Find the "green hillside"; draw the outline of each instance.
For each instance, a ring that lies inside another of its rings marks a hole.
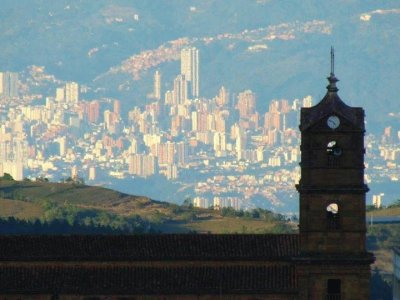
[[[400,202],[399,204],[395,204],[381,209],[370,209],[367,213],[368,216],[375,216],[373,217],[382,216],[400,216]]]
[[[20,182],[2,179],[0,183],[0,218],[14,217],[18,219],[31,220],[38,219],[44,222],[50,222],[54,220],[65,220],[71,224],[79,224],[99,226],[109,226],[116,229],[137,232],[160,231],[170,233],[174,232],[225,233],[244,233],[291,232],[295,230],[295,225],[289,222],[281,215],[260,209],[252,212],[236,212],[232,209],[215,210],[194,208],[189,204],[181,206],[152,200],[146,197],[133,196],[104,188],[71,183],[34,182],[28,181]]]
[[[374,254],[376,258],[375,266],[385,274],[392,274],[393,268],[392,248],[400,245],[400,224],[368,224],[368,247]],[[400,200],[398,200],[387,207],[377,209],[372,206],[367,206],[367,217],[379,217],[400,216]]]
[[[2,180],[0,183],[0,197],[6,199],[12,199],[26,202],[42,204],[48,201],[54,202],[60,205],[75,205],[84,208],[89,208],[104,209],[123,214],[128,215],[137,208],[141,208],[139,212],[144,212],[147,205],[160,208],[168,206],[168,204],[150,200],[145,197],[141,197],[124,194],[113,190],[100,187],[82,185],[78,184],[70,183],[34,182],[28,181],[19,182],[10,180]]]
[[[0,217],[4,218],[13,217],[19,219],[25,219],[29,220],[33,219],[40,218],[44,212],[42,208],[39,204],[31,203],[23,201],[18,200],[0,199]]]

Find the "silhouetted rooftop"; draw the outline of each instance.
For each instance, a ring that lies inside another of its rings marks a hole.
[[[157,267],[107,266],[100,265],[91,267],[73,264],[66,266],[55,265],[45,266],[1,266],[0,271],[0,291],[5,294],[16,292],[20,294],[29,293],[73,294],[77,293],[82,295],[89,294],[95,295],[104,294],[143,294],[147,295],[156,294],[210,294],[249,293],[253,294],[262,293],[290,293],[296,291],[296,279],[294,266],[283,265],[269,266],[180,266]]]
[[[119,261],[180,260],[282,260],[298,255],[298,235],[291,234],[273,235],[256,235],[234,234],[229,235],[199,234],[158,234],[156,235],[131,235],[109,236],[105,235],[69,236],[0,236],[0,261]]]

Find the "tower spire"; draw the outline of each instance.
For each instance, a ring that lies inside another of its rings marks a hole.
[[[334,49],[332,45],[331,47],[331,71],[330,75],[332,76],[333,75],[334,77]]]
[[[332,45],[331,48],[331,69],[330,76],[327,78],[329,82],[329,84],[327,87],[328,92],[332,92],[335,93],[339,90],[337,89],[336,82],[340,81],[335,77],[334,70],[334,62],[335,64],[334,58],[335,60],[334,53],[334,49]]]

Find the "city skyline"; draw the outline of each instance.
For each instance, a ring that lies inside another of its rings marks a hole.
[[[261,116],[257,109],[257,94],[247,89],[232,97],[227,87],[221,86],[217,95],[210,99],[188,93],[188,82],[185,75],[186,69],[182,68],[176,78],[166,78],[160,70],[155,70],[153,78],[153,93],[149,95],[149,103],[144,106],[134,106],[127,112],[121,111],[121,102],[117,99],[86,99],[85,89],[76,82],[72,81],[54,85],[51,94],[46,95],[44,104],[33,103],[29,96],[17,91],[12,96],[3,93],[4,107],[8,108],[7,100],[12,99],[19,103],[1,117],[6,121],[2,127],[3,136],[0,142],[1,174],[10,173],[16,180],[44,178],[60,182],[68,177],[74,180],[84,180],[90,184],[113,182],[110,186],[120,190],[119,182],[130,182],[144,177],[151,184],[162,176],[168,181],[181,187],[191,186],[181,198],[174,196],[174,190],[166,190],[166,199],[157,199],[180,203],[189,195],[196,207],[233,207],[237,209],[250,209],[258,206],[288,213],[295,213],[297,204],[289,202],[294,194],[294,184],[299,180],[299,133],[297,129],[299,108],[310,107],[317,102],[309,95],[299,99],[272,99],[266,112]],[[392,128],[387,126],[382,135],[380,148],[373,149],[377,137],[369,135],[367,158],[372,159],[373,166],[368,166],[366,180],[370,183],[377,179],[374,169],[385,161],[389,167],[386,182],[395,182],[399,179],[389,171],[396,171],[399,152],[396,147],[400,130],[395,137]],[[166,90],[162,96],[161,88],[168,80],[174,83],[173,90]],[[379,194],[381,206],[383,190],[376,190],[371,196],[372,202]],[[185,60],[187,49],[183,47],[181,57]],[[199,55],[199,51],[191,47],[190,52]],[[371,155],[379,150],[377,159]],[[13,78],[19,78],[16,72]]]
[[[108,186],[125,192],[144,194],[156,199],[181,203],[187,197],[201,199],[198,203],[213,203],[215,197],[234,204],[238,198],[242,208],[262,207],[289,213],[297,212],[293,186],[298,178],[299,137],[297,128],[299,108],[317,104],[324,92],[324,78],[329,72],[328,50],[332,43],[338,48],[337,71],[341,96],[351,104],[365,106],[367,114],[367,158],[366,181],[371,184],[370,202],[380,195],[383,206],[397,199],[395,184],[398,180],[400,129],[397,124],[398,112],[392,102],[390,80],[377,80],[374,76],[384,70],[389,74],[396,61],[388,67],[385,62],[374,65],[380,68],[367,74],[361,70],[370,66],[372,49],[378,54],[373,59],[381,59],[386,39],[377,32],[391,36],[390,26],[399,12],[389,3],[382,7],[366,4],[356,7],[349,3],[342,4],[349,9],[339,17],[334,12],[311,15],[301,4],[298,8],[302,15],[295,13],[278,18],[276,3],[259,1],[249,2],[234,1],[231,6],[241,21],[228,23],[226,27],[215,26],[223,19],[217,9],[226,5],[223,1],[212,9],[194,2],[181,7],[181,16],[188,16],[182,23],[187,32],[167,27],[175,22],[158,19],[165,28],[148,26],[149,36],[140,36],[145,24],[159,14],[156,8],[136,7],[136,3],[123,6],[98,6],[104,10],[97,16],[97,6],[80,6],[73,1],[63,6],[59,3],[45,10],[40,4],[32,19],[39,18],[45,11],[47,19],[42,21],[50,32],[58,32],[58,26],[67,32],[65,16],[74,17],[87,14],[86,7],[91,7],[96,23],[90,23],[99,40],[88,45],[80,37],[81,32],[75,32],[75,40],[85,55],[76,56],[76,49],[58,52],[58,60],[54,63],[54,52],[49,52],[49,62],[40,66],[38,57],[25,56],[31,60],[19,66],[5,61],[0,65],[1,129],[0,153],[3,171],[12,173],[16,179],[45,177],[58,182],[70,177],[80,177],[88,183]],[[343,33],[351,34],[358,42],[355,50],[349,49],[343,41]],[[142,41],[140,49],[123,43],[127,34],[133,34],[128,40]],[[166,187],[162,196],[151,188],[157,182]],[[68,66],[80,62],[82,76],[73,72]],[[103,28],[115,30],[108,41]],[[12,57],[21,50],[17,48],[7,54]],[[251,11],[258,12],[250,20],[247,13]],[[51,42],[51,36],[44,35],[44,43]],[[203,16],[209,18],[207,24],[200,22]],[[335,22],[335,18],[346,24],[341,27]],[[18,26],[18,17],[9,23]],[[168,8],[175,11],[176,5],[171,3]],[[364,39],[366,33],[370,39],[369,45]],[[158,32],[170,33],[161,38]],[[378,38],[383,38],[382,44],[375,43]],[[104,24],[101,30],[94,24]],[[351,21],[358,26],[349,28]],[[357,47],[366,47],[365,53]],[[380,93],[378,98],[372,86]],[[116,54],[112,62],[107,59]],[[376,85],[366,84],[375,80]],[[72,53],[67,59],[64,53]]]

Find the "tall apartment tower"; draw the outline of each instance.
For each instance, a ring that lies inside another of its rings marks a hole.
[[[153,90],[154,97],[156,100],[160,100],[161,98],[161,73],[157,70],[154,75],[154,92]]]
[[[19,81],[18,77],[18,73],[12,72],[1,72],[0,75],[0,96],[7,97],[18,97],[18,81]]]
[[[78,83],[74,82],[67,82],[65,86],[65,99],[67,103],[78,103],[79,99],[79,87]]]
[[[0,72],[0,96],[3,96],[4,90],[4,73],[2,72]]]
[[[237,109],[239,110],[239,114],[241,118],[248,118],[256,112],[256,98],[254,93],[250,90],[246,90],[240,93],[239,92],[238,98]]]
[[[298,265],[299,299],[369,299],[370,265],[373,261],[373,256],[366,250],[366,222],[365,213],[367,186],[364,182],[364,136],[365,132],[363,107],[349,107],[338,96],[337,79],[334,74],[332,49],[332,64],[326,96],[315,106],[302,108],[300,125],[301,137],[301,179],[297,187],[300,198],[300,253],[298,259]]]
[[[218,106],[222,107],[226,105],[228,103],[229,99],[229,93],[225,87],[223,86],[222,86],[219,91],[219,93],[217,97],[216,98],[216,102]]]
[[[175,79],[173,85],[174,83],[173,96],[173,104],[177,105],[178,104],[184,104],[186,101],[188,97],[187,79],[186,79],[185,75],[178,75]]]
[[[190,85],[191,97],[195,98],[199,97],[199,50],[194,47],[190,48],[185,48],[181,50],[181,74],[184,75],[186,79]]]

